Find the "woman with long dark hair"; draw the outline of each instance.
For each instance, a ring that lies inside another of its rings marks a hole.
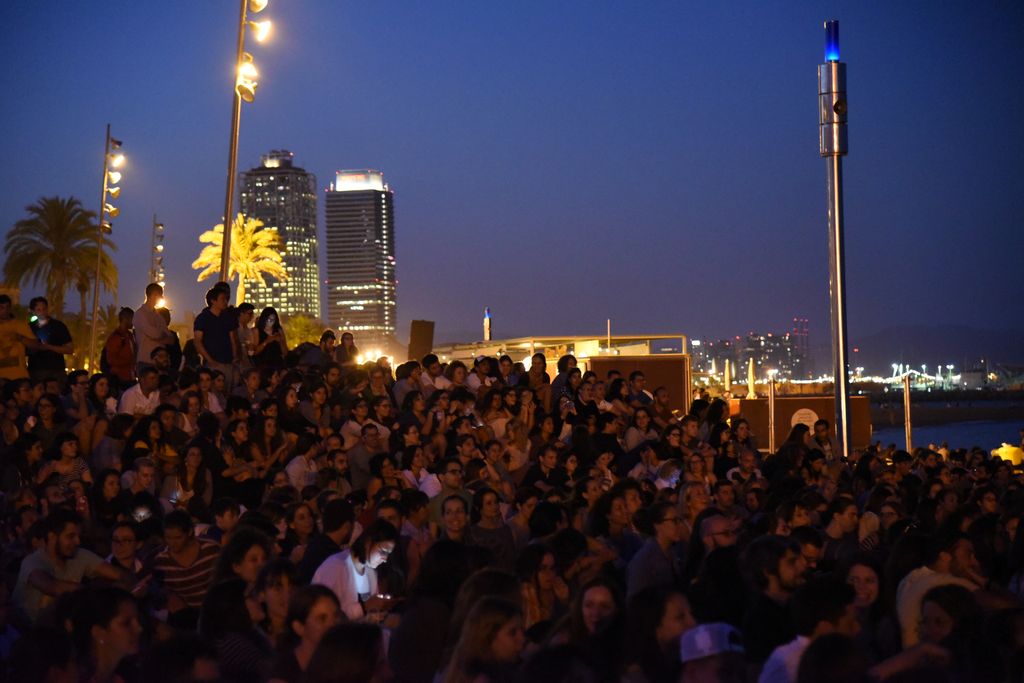
[[[126,659],[139,653],[142,630],[137,603],[130,593],[122,589],[110,587],[96,590],[80,597],[72,612],[73,634],[81,661],[81,680],[99,683],[117,683],[124,680],[118,673]]]
[[[213,585],[203,600],[199,621],[199,632],[202,637],[214,644],[217,648],[221,678],[231,681],[257,681],[266,679],[273,662],[273,645],[257,627],[257,620],[260,616],[257,604],[247,598],[250,588],[243,579],[233,578]]]
[[[687,598],[678,589],[667,587],[651,587],[638,592],[629,602],[626,613],[625,671],[631,681],[644,681],[651,683],[662,681],[676,681],[681,667],[679,656],[679,638],[688,630],[696,625]]]
[[[324,586],[314,584],[297,588],[291,593],[286,620],[288,631],[284,649],[279,655],[271,673],[271,680],[291,682],[303,680],[303,675],[309,665],[317,646],[327,631],[340,623],[343,618],[337,598],[331,590]]]
[[[288,352],[288,347],[283,329],[277,311],[272,307],[266,307],[260,314],[255,326],[257,334],[257,341],[252,358],[256,368],[279,368],[284,366],[284,359]]]
[[[306,672],[305,683],[383,683],[391,678],[390,671],[385,653],[382,630],[373,624],[342,623],[334,627],[323,636],[311,659]]]

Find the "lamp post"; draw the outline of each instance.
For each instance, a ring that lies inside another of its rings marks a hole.
[[[118,216],[120,210],[107,202],[107,198],[115,199],[119,197],[121,189],[115,185],[121,180],[121,173],[117,170],[124,162],[124,155],[116,152],[120,149],[122,142],[111,137],[109,122],[106,128],[102,175],[99,221],[97,228],[97,257],[95,273],[91,326],[91,333],[89,359],[90,368],[96,368],[98,356],[96,352],[97,342],[100,284],[100,277],[104,236],[112,231],[112,226],[108,218],[112,219]]]
[[[825,23],[826,38],[825,63],[818,66],[819,122],[820,155],[826,159],[828,208],[832,349],[835,398],[835,430],[843,459],[848,458],[850,445],[848,358],[843,223],[842,159],[848,152],[847,128],[846,65],[839,60],[839,32],[838,21],[832,20]]]
[[[165,228],[164,224],[157,221],[157,217],[154,213],[153,220],[151,238],[151,262],[149,278],[150,282],[158,283],[161,287],[165,287],[165,271],[163,258],[164,246]]]
[[[237,152],[242,101],[253,103],[258,82],[255,80],[258,74],[253,63],[252,56],[244,51],[246,27],[253,28],[257,42],[262,42],[268,36],[272,23],[268,20],[259,22],[247,21],[247,12],[258,13],[266,7],[269,0],[240,0],[240,9],[236,53],[236,80],[233,92],[232,114],[224,218],[220,275],[221,281],[227,281],[230,263],[230,248],[233,219],[233,204],[237,163]]]

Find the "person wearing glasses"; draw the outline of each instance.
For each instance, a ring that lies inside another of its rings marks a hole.
[[[627,570],[627,600],[650,586],[666,587],[675,585],[681,576],[678,556],[675,547],[680,540],[681,520],[674,504],[666,501],[657,503],[646,510],[644,515],[648,532],[650,537],[629,563]]]
[[[443,502],[452,495],[457,495],[465,500],[467,513],[472,510],[472,496],[464,487],[463,481],[465,472],[461,461],[457,458],[447,458],[442,462],[438,472],[437,478],[441,486],[440,491],[431,498],[429,505],[431,522],[438,527],[443,526]]]

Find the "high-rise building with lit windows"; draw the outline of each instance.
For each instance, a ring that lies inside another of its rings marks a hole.
[[[396,326],[396,295],[393,192],[385,182],[382,172],[374,170],[337,171],[335,182],[326,193],[326,251],[327,321],[332,328],[353,333],[358,347],[362,349],[385,348],[394,337]]]
[[[266,276],[266,284],[247,283],[247,300],[256,306],[257,314],[264,306],[273,306],[281,315],[305,314],[320,318],[320,281],[318,263],[316,192],[316,180],[315,175],[293,165],[293,154],[285,150],[274,150],[261,157],[261,165],[240,174],[240,210],[245,216],[261,220],[265,228],[279,233],[284,243],[282,254],[285,268],[291,277],[285,282]]]

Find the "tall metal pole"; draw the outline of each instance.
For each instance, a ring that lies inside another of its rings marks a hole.
[[[826,161],[828,210],[832,348],[835,400],[835,432],[843,459],[849,457],[850,443],[847,327],[843,221],[842,158],[848,151],[847,130],[846,65],[839,61],[838,21],[832,20],[825,23],[826,36],[825,63],[818,66],[819,98],[819,132],[820,154]]]
[[[110,131],[111,126],[108,122],[106,129],[102,171],[101,198],[99,205],[97,232],[97,258],[95,274],[91,326],[91,333],[89,357],[90,371],[97,367],[96,360],[97,333],[99,324],[98,318],[99,306],[101,261],[103,241],[103,224],[104,220],[108,181],[108,168],[111,136]]]
[[[768,383],[768,426],[769,435],[768,446],[770,454],[774,454],[776,450],[775,418],[776,400],[776,386],[774,376],[770,376]]]
[[[906,452],[912,452],[912,431],[911,408],[911,375],[908,373],[902,377],[903,385],[904,417]]]
[[[233,219],[233,204],[237,163],[237,152],[239,133],[241,105],[241,96],[237,88],[237,78],[242,65],[246,24],[247,0],[240,0],[240,11],[236,55],[236,82],[232,89],[232,95],[233,99],[227,182],[225,202],[224,221],[220,274],[220,280],[227,282],[230,263],[230,250]]]

